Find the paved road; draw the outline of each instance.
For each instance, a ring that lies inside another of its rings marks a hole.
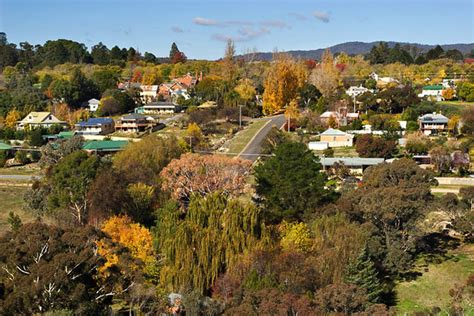
[[[162,123],[166,125],[170,124],[171,122],[176,121],[184,115],[183,113],[179,113],[171,117],[164,119],[160,120],[160,123]]]
[[[257,160],[261,151],[261,144],[262,142],[270,131],[273,126],[280,128],[285,124],[285,118],[283,114],[280,115],[277,115],[272,117],[270,122],[263,127],[252,139],[239,156],[239,158],[247,159],[253,162]]]

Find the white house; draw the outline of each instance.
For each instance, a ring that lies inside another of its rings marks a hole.
[[[140,96],[142,100],[145,104],[151,102],[155,101],[158,96],[159,90],[159,85],[142,85],[141,88]]]
[[[391,77],[382,77],[377,74],[378,73],[373,72],[368,76],[371,78],[375,80],[376,80],[378,85],[386,85],[390,83],[398,83],[398,80],[395,79]]]
[[[57,118],[49,112],[31,112],[22,120],[17,123],[17,129],[22,130],[26,127],[33,128],[49,128],[54,125],[58,125],[67,126],[67,122],[62,121]]]
[[[92,112],[96,112],[98,109],[100,101],[94,98],[93,98],[88,101],[88,103],[89,111]]]
[[[431,100],[442,101],[445,99],[442,95],[442,93],[444,89],[443,85],[430,85],[428,86],[424,86],[422,92],[417,96],[421,98],[426,98]]]
[[[327,149],[329,147],[327,142],[315,141],[311,142],[309,142],[308,145],[309,150],[321,151]]]
[[[86,121],[82,121],[75,124],[76,133],[80,135],[105,135],[114,132],[114,122],[112,118],[90,118]]]
[[[354,86],[348,87],[350,88],[346,90],[346,94],[352,97],[356,97],[366,92],[374,93],[373,92],[375,91],[364,87],[361,85],[359,86]]]

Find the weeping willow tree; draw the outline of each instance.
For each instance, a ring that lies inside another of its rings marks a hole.
[[[194,196],[184,217],[176,205],[169,205],[161,210],[155,231],[156,245],[164,258],[164,264],[160,278],[163,285],[174,291],[198,291],[203,294],[210,288],[219,275],[229,269],[239,256],[262,245],[264,226],[261,221],[258,209],[252,205],[245,205],[236,200],[229,200],[226,196],[219,193],[214,193],[204,197]]]

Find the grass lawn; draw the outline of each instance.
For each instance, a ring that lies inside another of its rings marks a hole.
[[[243,150],[253,137],[270,119],[263,119],[261,120],[256,120],[251,123],[248,127],[241,131],[237,134],[235,136],[232,140],[229,146],[229,153],[237,155]]]
[[[448,253],[450,259],[438,264],[430,264],[426,271],[419,269],[423,274],[414,281],[400,282],[396,287],[398,298],[397,310],[400,315],[409,314],[419,311],[428,311],[434,307],[440,307],[444,312],[439,315],[448,315],[446,312],[451,300],[449,290],[453,288],[455,284],[465,284],[468,276],[474,273],[474,244],[468,244]],[[474,306],[468,306],[466,301],[465,308],[469,308],[465,311],[465,315],[474,315]]]
[[[0,168],[0,175],[35,175],[39,174],[40,170],[38,166],[35,164],[30,164],[24,166],[5,168]]]
[[[28,187],[12,186],[0,186],[0,234],[5,231],[9,229],[9,225],[7,222],[9,212],[12,211],[21,217],[23,223],[28,222],[34,220],[34,217],[27,213],[23,209],[23,196]]]
[[[334,157],[358,157],[358,153],[356,152],[355,147],[335,147],[337,148],[333,148],[334,152]]]

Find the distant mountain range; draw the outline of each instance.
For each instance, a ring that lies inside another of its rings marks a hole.
[[[372,42],[359,42],[355,41],[353,42],[347,42],[328,47],[333,54],[344,52],[350,55],[365,54],[369,52],[373,46],[377,45],[380,41]],[[322,55],[326,48],[310,50],[293,50],[285,52],[297,58],[310,59],[315,59],[320,60]],[[474,49],[474,43],[461,43],[457,44],[449,44],[439,45],[445,50],[456,49],[465,54]],[[388,41],[386,42],[390,48],[398,44],[405,46],[416,47],[421,52],[425,52],[435,47],[437,45],[430,45],[424,44]],[[258,60],[272,60],[272,52],[258,52],[257,53],[251,54],[253,59]],[[248,53],[242,57],[249,57]]]

